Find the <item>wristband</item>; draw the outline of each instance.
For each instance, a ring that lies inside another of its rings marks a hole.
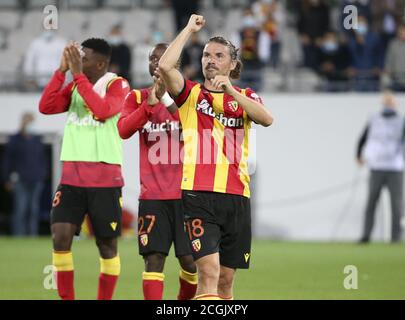
[[[166,106],[166,107],[170,107],[174,102],[174,101],[170,96],[168,93],[169,92],[165,92],[163,96],[161,97],[160,102]]]

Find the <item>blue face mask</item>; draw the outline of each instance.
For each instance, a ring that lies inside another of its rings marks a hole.
[[[25,133],[29,135],[33,135],[35,132],[34,123],[32,122],[28,124],[27,124],[25,128]]]
[[[330,40],[325,42],[324,42],[322,46],[323,51],[330,53],[335,52],[338,50],[338,43],[335,41]]]
[[[163,38],[163,33],[157,30],[153,32],[152,37],[152,41],[156,44],[162,42],[164,37]]]
[[[368,32],[368,25],[364,24],[365,23],[360,23],[359,25],[358,23],[358,27],[359,28],[355,29],[355,31],[358,35],[363,36],[367,34]]]

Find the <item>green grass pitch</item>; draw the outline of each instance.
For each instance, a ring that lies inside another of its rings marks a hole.
[[[323,243],[294,243],[257,240],[253,242],[251,268],[248,270],[238,270],[234,289],[235,299],[405,299],[405,245],[373,244],[367,245]],[[43,273],[45,266],[51,264],[51,238],[25,239],[0,238],[0,299],[58,299],[56,290],[44,288],[44,280],[47,275]],[[79,240],[74,242],[73,251],[75,268],[76,299],[94,299],[96,295],[99,266],[98,254],[93,240]],[[121,260],[121,274],[115,294],[114,299],[142,299],[141,275],[143,270],[143,262],[138,253],[136,240],[122,239],[119,244]],[[172,252],[167,261],[165,271],[166,276],[164,294],[164,299],[175,299],[178,288],[178,265]],[[343,285],[346,275],[343,268],[348,265],[355,265],[358,271],[358,290],[346,290]]]

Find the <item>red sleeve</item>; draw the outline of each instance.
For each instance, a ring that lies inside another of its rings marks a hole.
[[[182,106],[187,99],[190,93],[192,88],[198,83],[196,82],[194,82],[187,79],[184,79],[184,86],[182,90],[177,97],[174,98],[174,100],[176,104],[178,107],[179,108]]]
[[[95,117],[99,120],[103,121],[117,114],[121,111],[125,98],[129,91],[129,86],[126,80],[122,78],[118,78],[112,82],[108,89],[104,98],[100,97],[93,89],[93,86],[84,74],[74,75],[74,80],[77,85],[77,90]]]
[[[250,88],[246,88],[245,94],[246,96],[247,97],[261,104],[263,104],[263,102],[260,96],[254,91]]]
[[[123,109],[117,125],[120,136],[123,139],[128,139],[135,133],[142,128],[148,122],[149,118],[153,112],[153,108],[147,105],[147,99],[144,99],[140,105],[137,101],[137,98],[135,90],[133,90],[126,96]],[[139,96],[142,93],[138,92]]]
[[[67,111],[70,104],[71,98],[71,93],[74,82],[70,83],[62,89],[65,79],[65,74],[58,70],[57,69],[51,79],[48,83],[43,92],[39,104],[39,111],[44,114],[55,114],[62,113]]]
[[[171,116],[172,120],[176,121],[180,121],[179,109],[178,111],[178,108],[173,114],[169,112],[170,116]]]

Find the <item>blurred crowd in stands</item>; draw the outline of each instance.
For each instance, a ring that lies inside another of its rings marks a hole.
[[[20,66],[24,86],[16,89],[37,90],[42,88],[51,74],[58,66],[62,49],[71,35],[79,34],[78,38],[93,35],[106,37],[113,47],[111,70],[125,77],[136,86],[145,85],[148,80],[147,56],[151,47],[157,42],[168,41],[185,25],[191,13],[197,12],[206,16],[207,22],[206,33],[195,35],[184,53],[182,67],[185,77],[198,81],[202,76],[200,65],[201,53],[204,43],[210,36],[219,33],[229,38],[240,50],[240,56],[244,64],[244,70],[239,84],[260,91],[299,91],[296,85],[291,87],[290,82],[301,81],[301,86],[312,91],[377,91],[383,88],[390,88],[395,91],[405,91],[405,0],[219,0],[165,0],[143,1],[138,0],[104,1],[87,0],[94,3],[94,7],[89,7],[87,13],[91,17],[81,30],[69,33],[46,30],[27,43]],[[4,74],[0,67],[0,88],[9,89]],[[113,7],[113,3],[131,3],[129,10]],[[347,16],[352,13],[347,6],[355,6],[357,14],[354,18]],[[26,6],[15,9],[25,12],[34,10]],[[64,23],[60,28],[71,29],[73,25]],[[352,28],[343,27],[349,18]],[[61,14],[73,8],[60,9]],[[103,22],[100,17],[100,12],[106,16]],[[4,41],[3,49],[7,49],[7,41]],[[72,14],[76,25],[77,15]],[[17,52],[8,56],[13,59]],[[157,7],[148,7],[153,2]],[[9,39],[14,33],[8,32]],[[20,1],[21,6],[28,1]],[[64,1],[54,1],[60,4]]]

